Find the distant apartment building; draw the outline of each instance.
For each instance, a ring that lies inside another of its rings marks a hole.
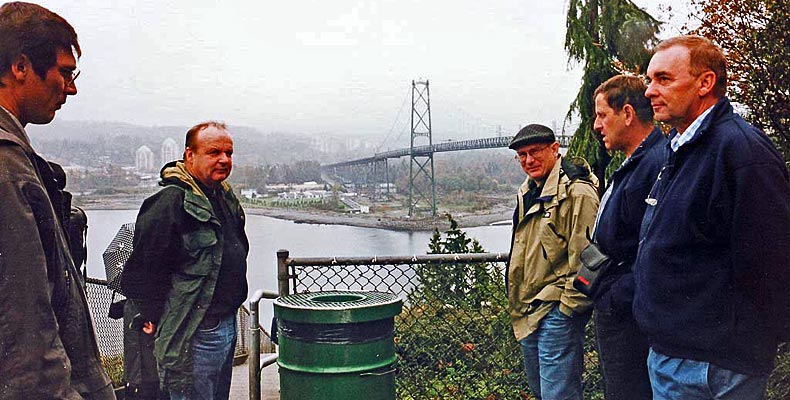
[[[171,138],[166,138],[163,142],[161,146],[161,164],[162,166],[171,161],[176,160],[180,160],[182,156],[182,152],[176,142]]]
[[[332,136],[319,136],[311,139],[310,146],[314,149],[329,154],[355,152],[374,152],[376,148],[374,143],[369,138],[352,136],[348,137]]]
[[[155,171],[156,166],[154,164],[154,154],[149,147],[144,145],[139,147],[136,151],[135,164],[137,171],[144,172],[148,172]]]

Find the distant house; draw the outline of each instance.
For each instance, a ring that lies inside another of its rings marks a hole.
[[[281,193],[279,192],[288,191],[300,192],[311,191],[313,192],[325,190],[324,184],[319,183],[312,181],[308,182],[305,182],[301,184],[270,184],[266,186],[267,191]]]
[[[242,189],[240,194],[244,197],[254,199],[260,197],[260,195],[258,194],[256,189]]]
[[[321,193],[310,191],[303,191],[305,192],[301,192],[303,198],[310,199],[320,199],[324,196],[321,195]]]

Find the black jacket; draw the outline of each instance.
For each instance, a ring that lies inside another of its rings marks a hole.
[[[783,288],[790,280],[790,183],[785,164],[769,138],[734,113],[728,100],[724,98],[715,105],[693,139],[670,155],[651,193],[643,224],[635,274],[634,315],[640,327],[648,336],[653,348],[667,356],[706,361],[743,374],[762,375],[771,371],[777,346],[778,324],[787,316],[790,290]]]
[[[639,241],[639,233],[646,206],[645,200],[667,156],[667,140],[659,128],[654,128],[650,135],[636,148],[629,159],[618,169],[614,172],[610,180],[613,184],[608,200],[602,209],[596,229],[595,238],[604,253],[623,264],[604,281],[600,295],[594,301],[594,305],[597,310],[630,318],[634,290],[633,273],[633,265],[636,258]]]

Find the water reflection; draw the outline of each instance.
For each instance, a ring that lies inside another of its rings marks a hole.
[[[248,258],[248,278],[250,291],[261,288],[276,291],[276,252],[280,249],[288,249],[292,257],[324,257],[414,255],[426,253],[432,232],[408,232],[337,225],[298,224],[289,221],[276,219],[258,215],[248,215],[246,229],[251,248]],[[110,242],[121,225],[135,220],[138,210],[88,210],[88,277],[105,278],[105,273],[101,254]],[[479,240],[483,247],[490,252],[508,252],[511,226],[487,226],[465,229],[470,236]],[[269,318],[271,314],[264,304],[264,318]]]

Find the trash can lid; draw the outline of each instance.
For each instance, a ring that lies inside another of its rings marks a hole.
[[[274,311],[276,318],[297,322],[312,323],[350,323],[371,321],[394,317],[402,311],[402,300],[394,294],[390,293],[367,291],[325,291],[321,292],[303,293],[281,296],[274,301]]]

